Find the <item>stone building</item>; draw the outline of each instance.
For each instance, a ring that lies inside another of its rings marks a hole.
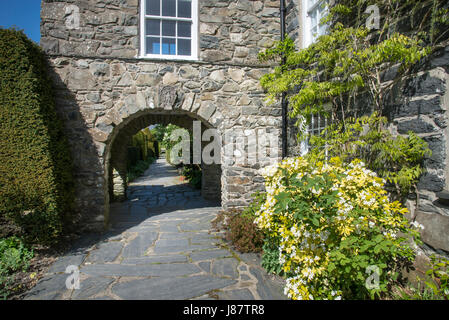
[[[111,190],[114,183],[122,185],[126,161],[124,148],[129,137],[148,125],[173,123],[191,129],[194,120],[201,121],[202,132],[213,127],[222,139],[229,134],[241,143],[221,143],[220,164],[203,164],[203,195],[208,198],[220,199],[223,207],[242,207],[249,203],[252,192],[262,187],[263,181],[257,170],[266,163],[252,160],[259,150],[250,147],[259,132],[279,138],[282,121],[280,106],[267,106],[264,101],[264,93],[259,84],[259,78],[273,66],[258,62],[257,53],[280,38],[280,1],[241,0],[43,0],[41,15],[41,44],[49,58],[57,91],[57,107],[66,124],[67,134],[72,146],[77,184],[77,208],[89,227],[107,222]],[[449,172],[447,168],[449,141],[448,115],[449,101],[449,46],[437,52],[423,63],[421,69],[412,80],[401,84],[399,92],[387,107],[393,128],[398,134],[413,130],[427,141],[433,153],[425,162],[426,172],[421,178],[418,185],[419,200],[409,199],[410,217],[426,226],[423,232],[424,250],[449,252],[449,210],[439,199],[439,192],[449,188]],[[315,23],[322,13],[314,0],[286,0],[286,32],[300,48],[313,41],[314,33],[326,32]],[[294,125],[289,126],[289,155],[299,154],[301,150],[296,143]],[[279,140],[266,145],[271,155],[279,155]],[[240,151],[250,155],[242,161],[236,161],[231,157]],[[224,152],[230,144],[232,152]]]
[[[108,221],[110,196],[113,189],[124,192],[126,188],[123,181],[126,170],[126,143],[133,134],[152,124],[174,124],[191,129],[195,121],[201,121],[202,132],[213,127],[221,138],[230,136],[230,143],[221,143],[220,163],[208,164],[202,163],[203,175],[202,194],[207,198],[221,200],[223,207],[240,207],[248,205],[252,192],[263,187],[263,179],[256,173],[262,163],[252,161],[257,150],[251,149],[254,137],[270,135],[277,138],[281,121],[279,107],[264,104],[264,94],[258,80],[272,66],[258,62],[257,55],[260,50],[268,47],[279,38],[279,1],[219,0],[71,0],[60,1],[43,0],[41,12],[41,45],[48,55],[57,94],[57,108],[64,120],[74,159],[76,184],[76,208],[87,227],[101,226]],[[272,156],[277,154],[278,143],[266,141],[265,145]],[[237,160],[232,155],[249,153],[245,159]],[[209,141],[210,137],[203,137],[203,145]]]

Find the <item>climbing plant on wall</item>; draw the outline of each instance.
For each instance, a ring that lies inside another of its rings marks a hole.
[[[380,1],[356,0],[337,0],[321,23],[329,23],[329,33],[321,36],[307,48],[297,51],[292,40],[288,38],[283,42],[279,42],[272,48],[261,53],[259,57],[262,61],[279,59],[284,56],[286,62],[262,77],[261,84],[267,91],[269,101],[276,101],[282,93],[287,93],[292,111],[290,116],[299,118],[297,124],[303,129],[311,114],[322,113],[344,120],[348,114],[357,116],[357,104],[361,103],[356,97],[369,97],[372,111],[376,111],[381,115],[389,92],[394,85],[408,74],[412,66],[426,56],[449,36],[447,28],[449,21],[446,1],[438,0],[420,0],[416,1],[404,0]],[[363,12],[371,5],[376,5],[380,14],[378,28],[367,28],[366,23],[371,15]],[[391,81],[385,81],[384,75],[387,70],[395,70],[395,75]],[[406,12],[409,20],[402,19]]]
[[[317,139],[310,140],[311,147],[327,145],[351,135],[360,138],[367,130],[360,130],[358,135],[354,135],[354,121],[348,124],[349,119],[355,119],[373,112],[377,115],[376,126],[370,128],[377,131],[378,138],[386,137],[386,123],[383,118],[385,107],[392,97],[392,91],[412,73],[414,66],[424,58],[443,45],[449,36],[448,29],[449,22],[447,1],[421,0],[416,1],[404,0],[378,1],[358,0],[337,0],[329,9],[329,13],[321,22],[329,24],[329,33],[321,36],[307,48],[296,51],[293,41],[288,38],[258,55],[262,61],[285,58],[285,63],[275,68],[274,71],[262,77],[261,84],[267,92],[267,99],[272,102],[277,101],[282,93],[286,93],[291,109],[290,116],[297,119],[300,140],[306,139],[306,128],[313,114],[320,114],[332,118],[334,122],[339,123],[331,135],[324,137],[325,141]],[[407,148],[411,150],[419,149],[420,159],[414,158],[409,167],[412,171],[383,172],[385,177],[398,186],[404,186],[407,191],[414,183],[421,173],[421,169],[414,166],[428,153],[426,144],[417,136],[409,133],[408,141]],[[392,138],[386,144],[382,139],[372,140],[372,135],[364,151],[357,155],[366,160],[382,148],[390,160],[400,155],[400,138]],[[347,140],[346,150],[360,149],[356,139]],[[375,18],[369,8],[374,5],[380,15]],[[378,25],[369,20],[378,18]],[[366,150],[374,151],[367,154]]]

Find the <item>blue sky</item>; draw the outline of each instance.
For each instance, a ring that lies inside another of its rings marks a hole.
[[[18,29],[23,29],[26,35],[37,43],[40,41],[40,8],[41,0],[0,0],[0,26],[6,28],[10,27],[14,25],[18,27]]]

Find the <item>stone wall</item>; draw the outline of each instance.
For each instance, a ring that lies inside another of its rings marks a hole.
[[[264,93],[259,84],[260,77],[271,69],[271,65],[261,65],[257,59],[257,52],[279,39],[279,1],[221,0],[199,1],[199,61],[176,61],[143,59],[139,57],[139,0],[76,0],[58,1],[42,0],[41,45],[47,53],[56,90],[58,111],[65,122],[67,134],[72,147],[77,185],[76,202],[80,220],[86,221],[83,226],[94,227],[107,223],[110,198],[115,189],[118,197],[127,188],[122,184],[126,173],[126,159],[124,150],[128,137],[148,125],[158,123],[173,123],[188,128],[194,120],[200,120],[204,128],[216,128],[222,137],[230,133],[247,143],[257,130],[267,131],[280,129],[280,107],[264,105]],[[221,153],[222,165],[202,166],[206,174],[203,195],[216,198],[221,191],[222,207],[245,207],[249,202],[253,191],[263,189],[263,179],[257,174],[261,164],[248,161],[236,162],[225,155],[223,143]],[[80,12],[79,28],[71,29],[73,6]]]
[[[111,155],[112,146],[116,143],[122,146],[126,145],[126,138],[148,125],[158,123],[173,123],[186,127],[194,120],[200,120],[205,127],[217,128],[221,135],[231,132],[236,135],[241,128],[241,133],[246,140],[245,131],[260,129],[266,130],[280,128],[279,107],[266,107],[263,102],[264,94],[259,85],[258,78],[267,70],[260,68],[205,64],[161,63],[137,60],[124,62],[120,60],[102,59],[74,59],[70,57],[51,57],[54,83],[57,89],[57,101],[58,109],[65,121],[69,139],[72,145],[78,185],[77,199],[80,208],[93,214],[99,220],[108,201],[103,192],[108,183],[105,174]],[[262,182],[258,177],[259,164],[252,165],[244,164],[224,166],[221,190],[223,206],[245,206],[249,200],[247,194],[261,186]],[[123,159],[116,161],[123,163]],[[121,171],[118,165],[117,171]]]
[[[293,39],[298,49],[300,47],[301,33],[301,20],[300,16],[301,8],[301,4],[302,0],[285,0],[286,12],[285,22],[286,24],[286,28],[285,30],[287,35],[292,39]]]
[[[444,189],[449,190],[448,154],[449,146],[448,142],[449,136],[448,121],[449,113],[449,45],[421,63],[420,69],[411,80],[405,82],[395,97],[392,105],[388,106],[388,111],[392,121],[392,128],[399,134],[405,134],[409,131],[415,132],[427,142],[432,152],[431,156],[425,159],[424,166],[426,171],[421,177],[418,184],[417,200],[413,196],[407,202],[410,212],[410,219],[415,220],[424,225],[425,228],[422,233],[422,237],[425,244],[424,249],[427,253],[436,252],[449,254],[449,207],[442,204],[438,199],[437,193]]]
[[[47,53],[68,56],[82,56],[108,58],[134,58],[139,56],[139,4],[140,0],[63,0],[59,1],[49,0],[42,0],[41,21],[41,44]],[[229,0],[199,0],[199,35],[200,61],[216,62],[220,61],[250,65],[258,64],[257,55],[260,49],[270,47],[275,40],[280,38],[279,23],[279,1]],[[73,29],[71,6],[76,6],[80,14],[79,27]]]

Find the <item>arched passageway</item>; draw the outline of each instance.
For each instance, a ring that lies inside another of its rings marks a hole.
[[[194,138],[201,139],[204,133],[207,129],[215,129],[212,125],[194,113],[187,112],[180,110],[147,110],[144,112],[140,112],[136,114],[127,121],[114,128],[106,153],[105,164],[105,178],[107,189],[107,193],[106,197],[109,202],[118,196],[122,199],[127,199],[127,147],[131,137],[141,130],[155,124],[159,124],[163,125],[174,124],[191,132],[197,132]],[[202,172],[201,195],[204,199],[214,201],[220,204],[221,198],[221,166],[219,161],[211,164],[207,164],[200,158],[200,163]],[[212,142],[220,143],[219,135],[217,130],[214,137],[208,136]],[[221,145],[218,144],[219,148],[211,152],[213,156],[215,151],[219,151],[216,158],[220,159],[220,151]],[[201,141],[201,151],[210,141]],[[191,155],[195,152],[192,148],[191,142],[189,151]],[[160,161],[155,166],[168,165]],[[168,172],[164,166],[164,172]]]
[[[51,60],[57,91],[57,108],[66,121],[67,135],[72,148],[76,188],[75,193],[76,218],[83,229],[101,231],[108,223],[110,204],[110,187],[113,180],[109,171],[115,166],[120,169],[120,159],[124,154],[120,149],[121,141],[150,124],[166,124],[171,123],[188,128],[192,126],[192,119],[201,121],[202,130],[216,128],[222,143],[220,151],[221,176],[219,180],[219,170],[204,168],[204,177],[217,183],[204,183],[202,194],[207,197],[217,197],[220,193],[222,208],[244,208],[250,204],[253,192],[264,189],[264,179],[260,176],[259,169],[269,164],[272,159],[276,160],[279,148],[280,108],[276,106],[267,107],[263,101],[264,93],[259,84],[259,79],[266,68],[262,67],[178,62],[163,62],[140,60],[95,59],[91,58],[77,59],[59,57]]]

